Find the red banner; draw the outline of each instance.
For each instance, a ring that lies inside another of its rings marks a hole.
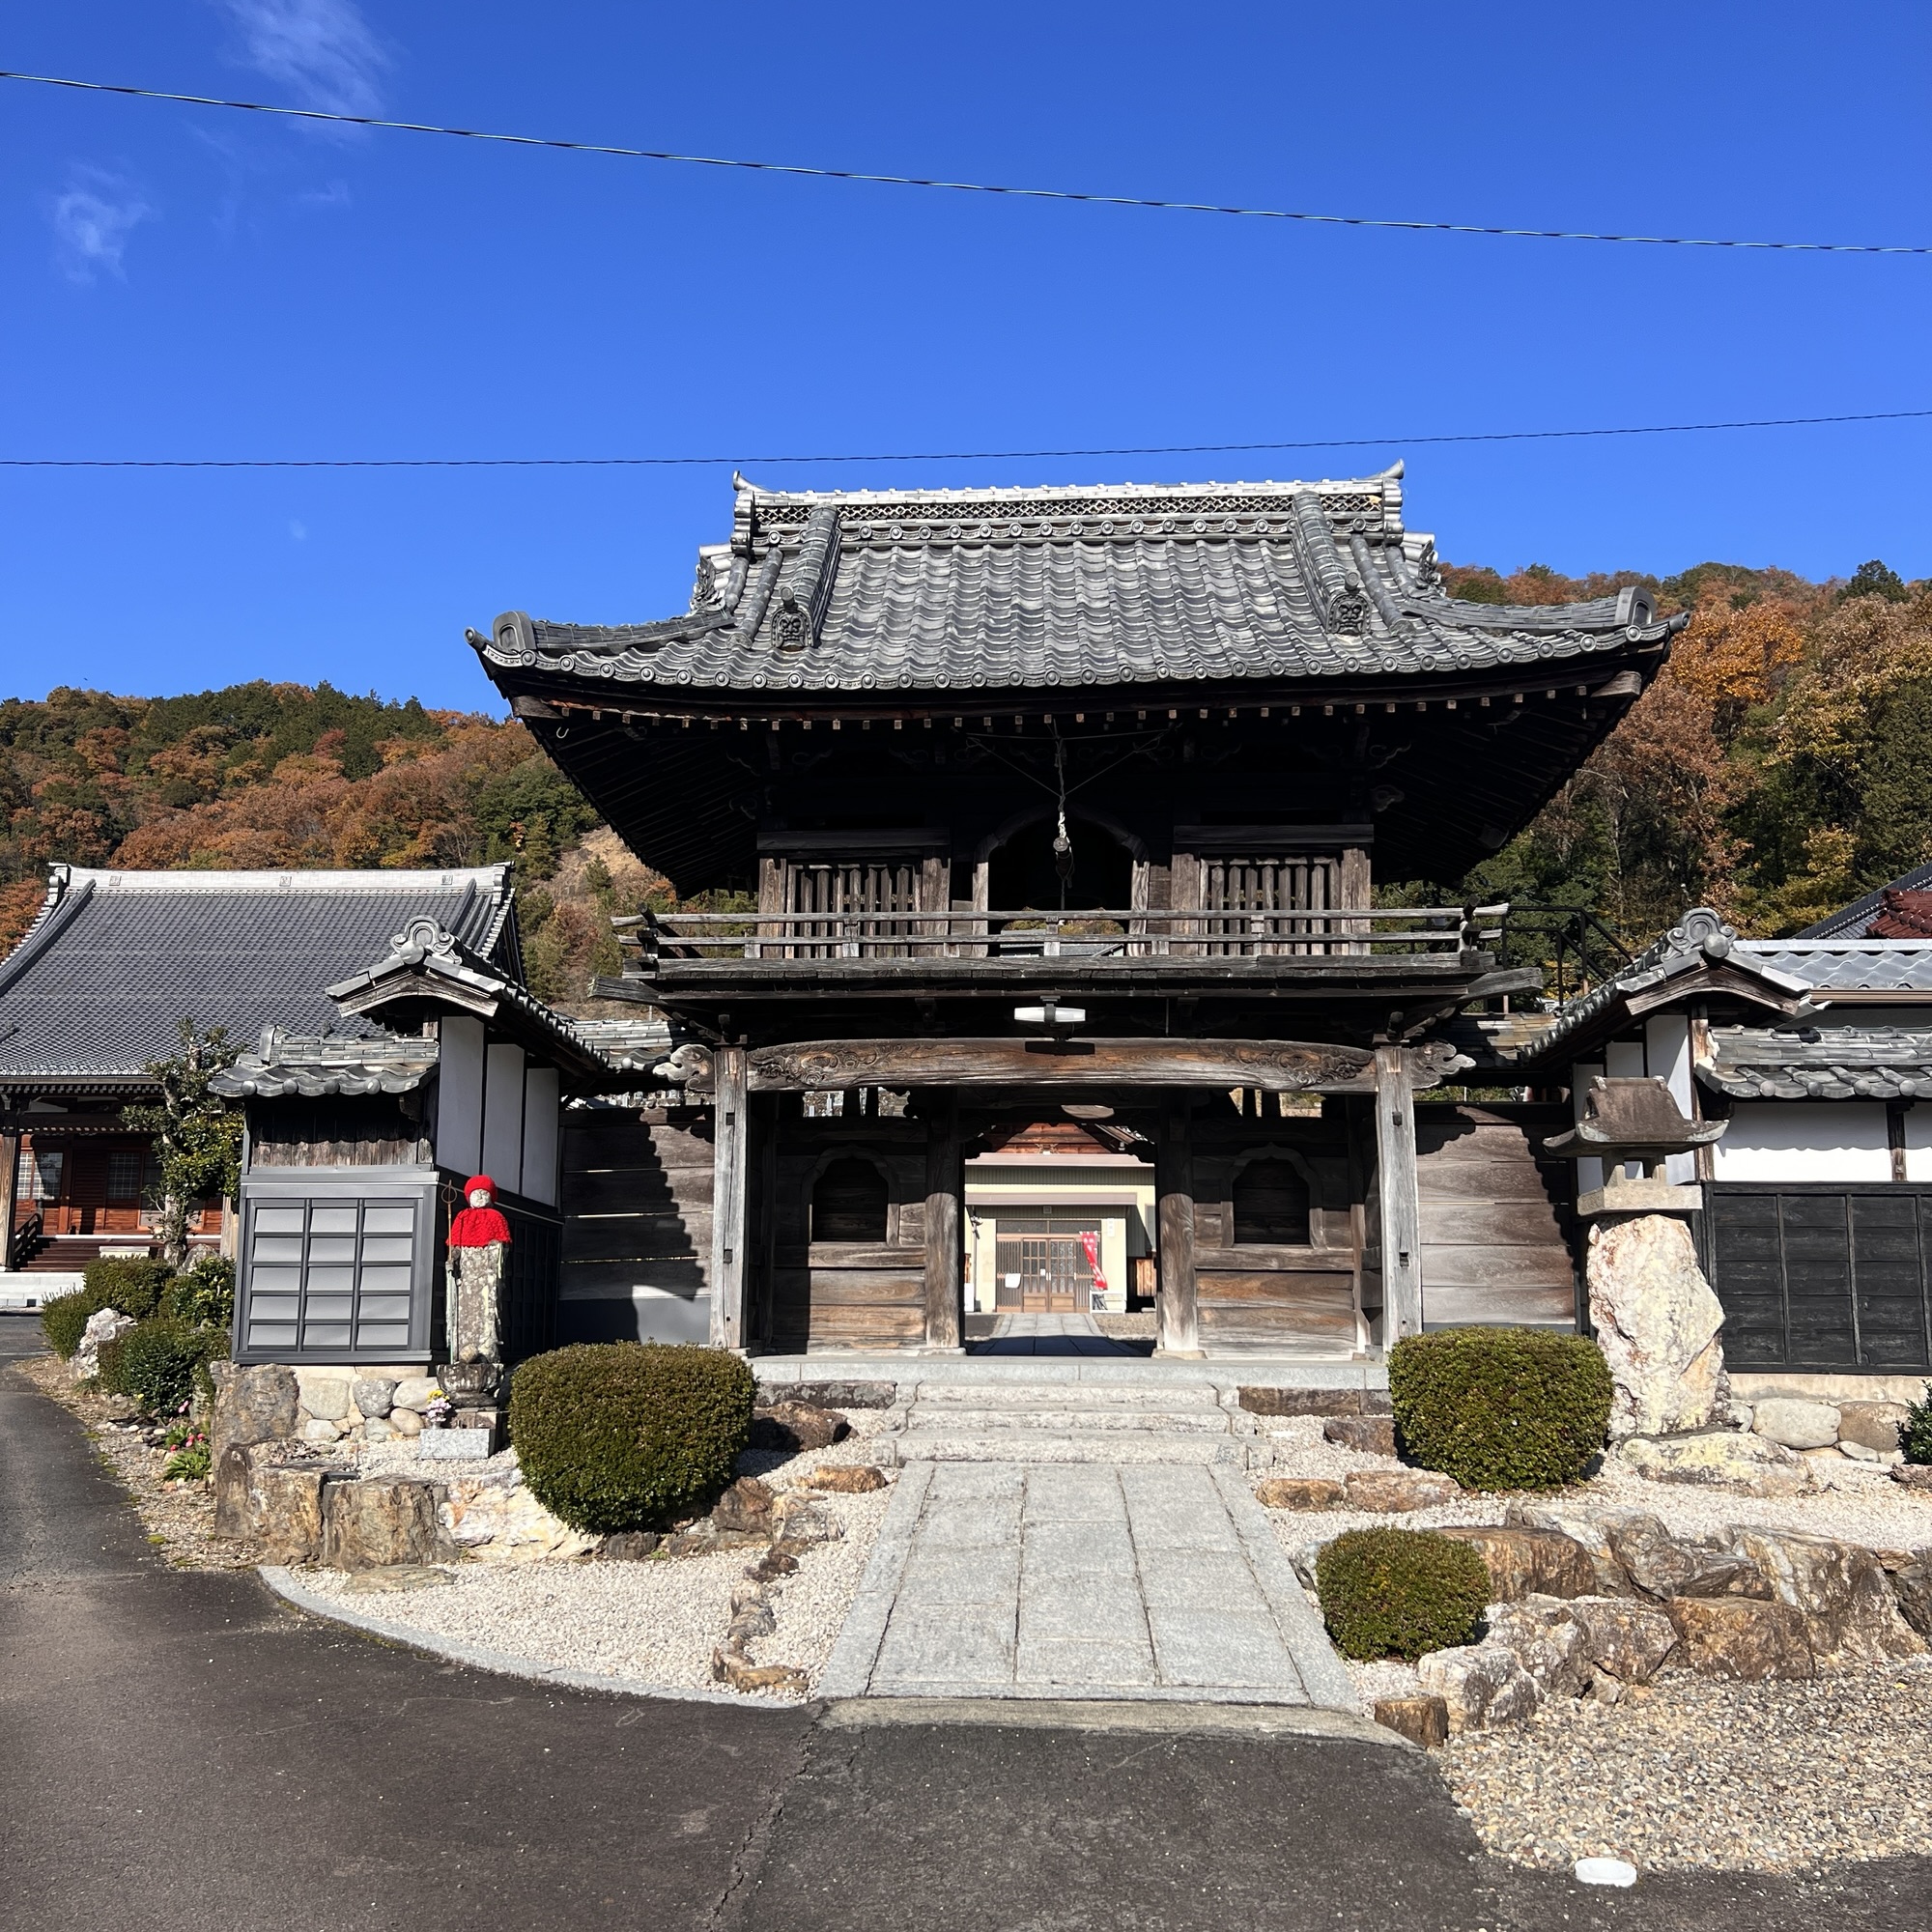
[[[1107,1283],[1101,1270],[1098,1236],[1096,1233],[1089,1231],[1080,1235],[1080,1242],[1093,1275],[1093,1287],[1096,1293],[1103,1294],[1107,1292]]]

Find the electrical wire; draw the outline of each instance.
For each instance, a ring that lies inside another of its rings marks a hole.
[[[1909,410],[1663,424],[1238,442],[956,451],[679,456],[514,457],[188,458],[0,457],[0,469],[349,469],[723,467],[1049,460],[1177,455],[1262,453],[1326,449],[1412,447],[1588,439],[1607,439],[1932,419],[1932,409]]]
[[[1318,213],[931,178],[695,154],[453,127],[250,101],[67,77],[0,71],[3,80],[335,125],[436,135],[482,142],[720,169],[1022,199],[1241,217],[1329,226],[1498,238],[1622,243],[1673,247],[1863,255],[1932,256],[1932,244],[1894,244],[1676,236],[1535,228]]]

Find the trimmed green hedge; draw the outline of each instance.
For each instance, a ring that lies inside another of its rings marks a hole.
[[[165,1262],[144,1257],[98,1258],[85,1267],[83,1288],[48,1301],[42,1310],[42,1328],[50,1348],[64,1360],[71,1357],[78,1346],[90,1316],[107,1307],[139,1321],[153,1315],[160,1304],[170,1276]]]
[[[1932,1463],[1932,1382],[1928,1382],[1918,1401],[1911,1406],[1899,1428],[1899,1442],[1906,1463],[1922,1464]]]
[[[1427,1652],[1466,1643],[1474,1636],[1491,1594],[1491,1577],[1482,1557],[1471,1545],[1435,1533],[1390,1528],[1347,1531],[1324,1546],[1317,1557],[1318,1594],[1328,1633],[1345,1656],[1364,1662],[1388,1656],[1412,1661]]]
[[[1389,1387],[1400,1445],[1410,1462],[1447,1473],[1471,1490],[1552,1489],[1578,1480],[1604,1445],[1612,1398],[1612,1380],[1600,1350],[1587,1338],[1529,1328],[1471,1326],[1403,1338],[1389,1355]]]
[[[750,1431],[755,1382],[751,1367],[735,1355],[702,1348],[655,1344],[579,1344],[531,1358],[516,1368],[511,1386],[508,1422],[525,1481],[540,1502],[572,1526],[593,1535],[660,1527],[707,1504],[731,1482]]]
[[[204,1255],[169,1283],[162,1302],[166,1311],[184,1321],[227,1332],[233,1325],[236,1275],[235,1263],[218,1255]]]
[[[206,1364],[225,1350],[226,1337],[217,1330],[194,1325],[165,1314],[150,1318],[100,1348],[99,1385],[103,1392],[130,1397],[147,1415],[175,1415],[191,1402],[198,1388],[207,1386]]]

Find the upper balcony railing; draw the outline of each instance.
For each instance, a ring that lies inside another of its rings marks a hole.
[[[1500,939],[1508,904],[1445,908],[1101,910],[1042,912],[1037,910],[927,912],[861,910],[803,914],[647,912],[614,921],[622,943],[640,952],[647,966],[668,961],[1062,958],[1087,960],[1138,957],[1461,955]]]

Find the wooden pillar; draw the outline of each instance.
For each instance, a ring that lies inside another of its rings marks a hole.
[[[17,1202],[17,1184],[20,1150],[23,1144],[23,1136],[16,1132],[5,1137],[0,1146],[4,1148],[5,1171],[0,1177],[0,1202],[4,1202],[4,1213],[0,1213],[0,1271],[5,1271],[10,1264]]]
[[[1423,1330],[1423,1302],[1413,1096],[1403,1048],[1391,1045],[1376,1047],[1377,1170],[1378,1182],[1384,1346]]]
[[[922,1109],[927,1124],[923,1270],[924,1338],[927,1350],[956,1351],[962,1348],[961,1308],[963,1279],[962,1224],[963,1169],[956,1091],[947,1090],[922,1095]]]
[[[1163,1099],[1156,1140],[1158,1308],[1157,1354],[1190,1356],[1200,1355],[1194,1246],[1194,1194],[1188,1096],[1180,1094]]]
[[[714,1050],[714,1167],[710,1346],[736,1350],[743,1345],[746,1269],[746,1199],[748,1177],[748,1056],[744,1047],[721,1046]]]

